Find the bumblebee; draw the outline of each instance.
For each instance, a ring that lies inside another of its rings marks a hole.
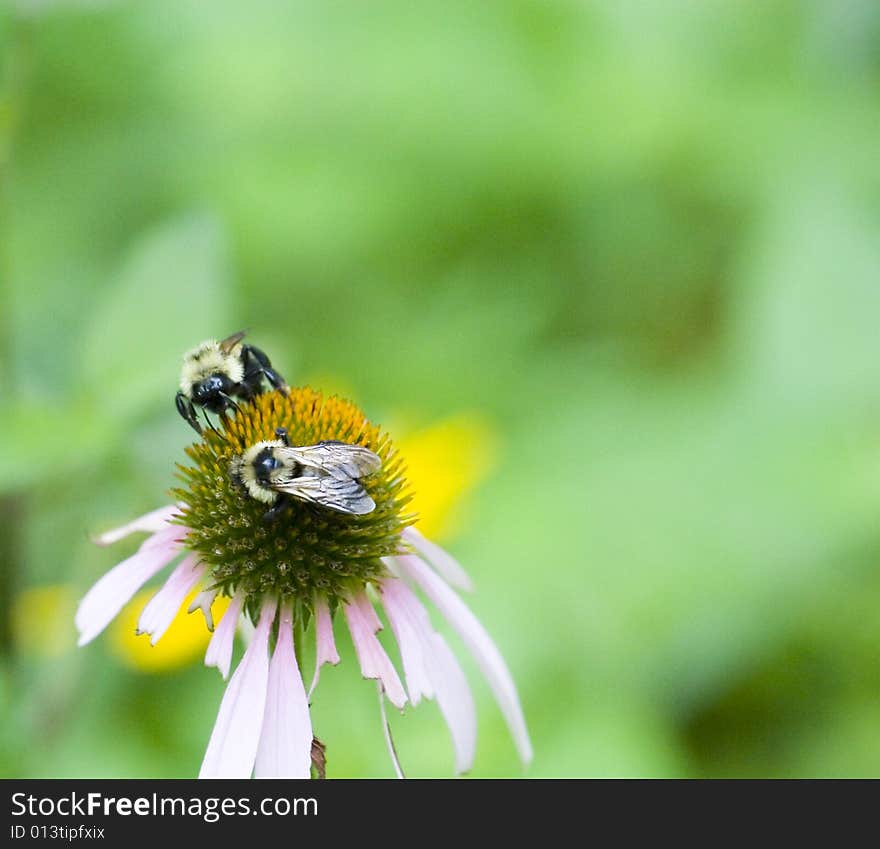
[[[176,407],[179,413],[197,433],[202,434],[202,428],[196,417],[196,406],[219,415],[231,407],[237,408],[236,399],[247,401],[262,392],[264,378],[275,388],[286,392],[287,386],[285,380],[272,366],[266,354],[256,347],[242,342],[245,332],[241,331],[220,341],[207,340],[184,354],[179,390],[175,398]]]
[[[360,479],[380,470],[381,458],[367,448],[338,441],[323,441],[311,446],[290,446],[286,428],[277,428],[275,440],[258,442],[230,461],[230,477],[252,497],[270,507],[265,516],[266,521],[272,521],[289,506],[291,498],[350,515],[364,515],[373,511],[376,505],[361,483]]]

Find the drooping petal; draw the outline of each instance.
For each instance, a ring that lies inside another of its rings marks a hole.
[[[108,546],[135,532],[144,532],[155,533],[163,529],[171,519],[181,513],[180,505],[167,505],[137,518],[127,524],[93,537],[93,542],[101,546]]]
[[[423,672],[428,679],[430,688],[436,695],[437,701],[451,734],[455,752],[456,772],[460,773],[468,771],[472,765],[475,752],[477,724],[474,701],[463,671],[443,638],[432,627],[428,613],[415,594],[402,580],[390,578],[382,582],[381,589],[383,604],[388,614],[400,646],[406,672],[406,658],[413,650],[404,648],[403,640],[416,643]],[[399,635],[394,623],[401,620],[407,624]],[[407,684],[412,702],[414,690],[407,672]],[[428,699],[432,694],[424,692]]]
[[[404,529],[401,535],[405,541],[409,543],[422,558],[427,562],[452,586],[468,591],[473,591],[473,584],[471,579],[460,564],[447,552],[441,547],[425,537],[414,527],[410,526]]]
[[[469,771],[473,764],[475,754],[477,729],[476,710],[472,694],[464,673],[454,655],[442,636],[435,632],[432,636],[433,654],[430,666],[431,677],[436,690],[438,704],[451,734],[455,755],[455,771],[460,774]]]
[[[286,604],[282,609],[277,643],[269,666],[268,689],[262,729],[256,759],[254,773],[256,778],[310,778],[312,734],[308,703],[294,649],[291,606]]]
[[[344,604],[343,609],[359,661],[362,673],[365,678],[380,680],[391,703],[400,709],[406,704],[407,697],[400,679],[389,658],[375,635],[377,629],[374,620],[378,621],[374,611],[371,617],[366,611],[367,606],[372,610],[372,606],[364,593],[360,593],[351,602]]]
[[[516,689],[508,669],[499,651],[485,629],[470,610],[451,588],[418,558],[413,556],[400,556],[395,559],[401,571],[419,586],[459,635],[471,652],[489,684],[508,725],[521,759],[525,764],[531,761],[533,751]]]
[[[240,590],[233,597],[228,607],[216,627],[208,646],[205,657],[205,666],[216,666],[224,679],[228,678],[232,655],[236,628],[244,602],[244,595]]]
[[[155,645],[167,630],[186,598],[206,572],[206,567],[194,553],[185,558],[174,570],[164,584],[143,609],[139,618],[137,627],[138,633],[151,634],[151,645]]]
[[[414,706],[418,705],[423,696],[429,699],[433,697],[434,692],[423,655],[424,640],[418,623],[412,620],[410,609],[406,602],[405,593],[412,593],[401,580],[395,579],[386,579],[381,586],[382,601],[400,651],[410,703]]]
[[[212,611],[212,606],[218,592],[217,588],[204,590],[199,593],[188,607],[187,612],[191,614],[197,610],[201,610],[205,620],[206,626],[210,632],[214,632],[214,623]]]
[[[253,770],[260,738],[266,702],[269,667],[268,640],[275,613],[276,601],[269,600],[264,602],[253,640],[227,686],[199,774],[199,778],[249,778]]]
[[[75,623],[80,635],[78,645],[83,646],[100,634],[142,586],[175,558],[181,547],[175,538],[181,529],[169,526],[170,530],[164,529],[146,541],[136,553],[120,563],[100,578],[86,594],[79,604],[75,618]]]
[[[315,605],[316,645],[316,657],[314,674],[308,694],[310,700],[319,679],[320,667],[325,663],[336,665],[341,661],[336,648],[333,632],[332,620],[327,602],[320,598]]]

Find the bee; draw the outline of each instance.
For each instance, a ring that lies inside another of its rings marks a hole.
[[[250,400],[262,391],[264,377],[274,388],[286,391],[285,379],[274,369],[265,353],[254,346],[241,343],[245,334],[242,330],[220,341],[207,340],[184,354],[179,390],[175,398],[177,410],[196,432],[202,434],[202,429],[196,417],[196,407],[218,414],[237,406],[235,399]]]
[[[372,512],[376,505],[359,480],[381,468],[381,458],[365,447],[329,440],[308,446],[290,446],[286,427],[275,430],[276,440],[258,442],[230,461],[230,477],[253,498],[269,506],[264,518],[268,523],[278,517],[289,505],[291,498],[350,515],[362,515]]]

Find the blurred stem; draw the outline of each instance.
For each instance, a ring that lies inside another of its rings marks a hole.
[[[0,271],[4,309],[0,310],[0,362],[3,366],[0,370],[0,381],[8,380],[12,370],[8,366],[11,347],[9,301],[11,289],[10,257],[8,251],[11,210],[10,194],[11,168],[16,136],[24,109],[32,52],[32,27],[29,21],[7,9],[0,9]],[[9,387],[0,385],[5,395]]]
[[[6,5],[0,7],[0,103],[4,107],[0,117],[0,144],[10,141],[20,122],[27,80],[31,66],[32,48],[33,20],[21,14],[17,14]],[[8,159],[9,145],[0,145],[0,155],[4,162]]]
[[[13,648],[13,638],[12,615],[13,600],[18,590],[17,571],[21,561],[20,529],[22,525],[24,513],[24,503],[21,495],[8,495],[0,498],[0,654],[10,658]]]
[[[11,352],[11,283],[10,257],[8,251],[11,211],[10,194],[10,172],[16,132],[21,123],[32,52],[31,23],[5,6],[0,12],[0,296],[2,300],[0,311],[0,398],[10,395],[9,379],[14,370],[10,367]],[[19,495],[8,495],[0,498],[0,654],[11,656],[13,644],[12,607],[14,595],[18,588],[18,574],[21,564],[21,530],[24,511],[23,497]]]

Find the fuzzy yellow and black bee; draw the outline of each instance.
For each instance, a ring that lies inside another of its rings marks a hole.
[[[373,511],[376,505],[362,484],[360,479],[380,470],[382,460],[366,447],[335,441],[324,441],[308,446],[290,446],[286,429],[278,427],[275,440],[258,442],[230,461],[230,477],[252,497],[270,507],[264,518],[270,522],[288,507],[291,498],[350,515],[364,515]]]
[[[249,401],[263,390],[264,377],[274,388],[286,391],[287,387],[285,380],[272,366],[265,353],[254,346],[242,342],[245,332],[241,331],[220,341],[207,340],[184,354],[179,390],[175,398],[177,410],[197,433],[203,433],[196,416],[196,406],[202,408],[207,422],[207,411],[219,414],[237,405],[236,400]]]

